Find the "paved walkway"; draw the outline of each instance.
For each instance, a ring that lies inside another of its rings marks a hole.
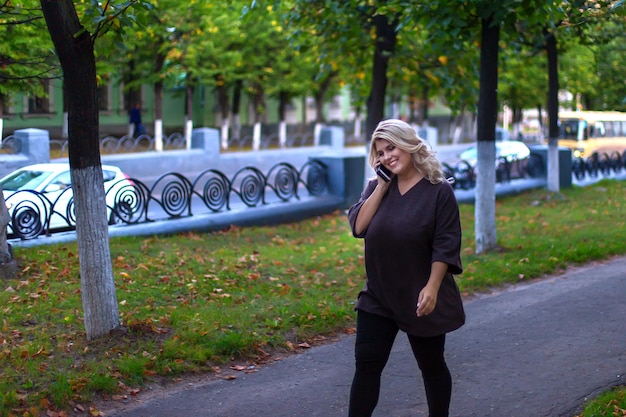
[[[474,417],[572,417],[584,400],[614,386],[626,383],[626,256],[569,270],[557,276],[518,285],[490,294],[476,297],[466,302],[467,324],[447,337],[447,355],[454,381],[451,416]],[[354,336],[345,336],[335,343],[311,349],[306,352],[260,368],[252,373],[239,372],[234,380],[216,380],[212,378],[154,395],[140,395],[127,404],[108,402],[99,406],[108,417],[277,417],[316,416],[323,417],[346,416],[349,391],[352,376]],[[404,336],[400,333],[384,375],[380,402],[374,417],[427,416],[427,408],[417,369]]]

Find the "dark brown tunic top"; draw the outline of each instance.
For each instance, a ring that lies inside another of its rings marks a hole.
[[[390,318],[396,321],[401,330],[412,335],[426,337],[438,335],[452,331],[462,326],[466,319],[459,290],[452,274],[462,274],[462,266],[460,258],[461,230],[458,206],[452,187],[447,183],[433,184],[424,178],[402,196],[398,190],[397,179],[393,178],[386,194],[366,231],[361,236],[354,233],[356,218],[362,205],[376,187],[377,180],[370,181],[363,192],[359,201],[349,209],[348,217],[354,236],[365,238],[365,264],[367,279],[364,289],[359,293],[356,309]],[[448,270],[439,289],[435,310],[431,314],[417,318],[416,305],[419,293],[427,283],[431,270],[431,265],[435,260],[448,264]]]

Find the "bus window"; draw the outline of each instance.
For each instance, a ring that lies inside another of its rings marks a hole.
[[[596,122],[590,126],[590,130],[589,137],[595,138],[604,137],[606,136],[606,134],[603,122]]]
[[[560,123],[560,139],[571,139],[576,140],[578,136],[578,120],[561,120]]]

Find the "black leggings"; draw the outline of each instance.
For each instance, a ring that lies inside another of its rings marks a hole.
[[[357,329],[355,350],[356,368],[350,395],[349,417],[370,417],[378,402],[380,387],[381,375],[389,357],[394,341],[399,329],[397,325],[393,320],[359,310],[357,314]],[[422,374],[429,410],[429,417],[448,417],[452,383],[451,376],[444,357],[445,334],[433,337],[419,337],[408,335],[409,342]]]

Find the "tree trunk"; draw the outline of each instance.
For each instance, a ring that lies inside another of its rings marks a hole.
[[[217,97],[219,105],[221,112],[221,132],[220,137],[221,145],[221,149],[225,150],[228,148],[229,132],[229,113],[230,111],[228,97],[226,86],[222,76],[217,74],[216,79],[216,89]]]
[[[68,137],[68,104],[67,99],[64,94],[63,101],[63,116],[62,133],[61,135],[63,139],[67,139]],[[63,81],[63,88],[65,91],[65,81]]]
[[[324,125],[326,122],[323,107],[325,98],[330,87],[332,81],[338,73],[337,71],[331,71],[320,84],[318,89],[315,95],[316,119],[316,123]]]
[[[2,187],[0,185],[0,269],[3,269],[11,262],[12,258],[10,247],[7,241],[7,226],[10,221],[10,217],[6,205],[2,191]],[[3,138],[3,123],[4,105],[5,95],[0,92],[0,149],[2,146],[1,142]]]
[[[3,133],[3,121],[4,111],[5,95],[0,92],[0,150],[2,147],[2,139],[4,138]]]
[[[243,86],[243,82],[241,80],[237,80],[234,87],[233,91],[232,110],[232,114],[233,122],[232,120],[233,132],[233,138],[240,139],[241,137],[240,107],[241,105],[241,94]]]
[[[155,82],[154,89],[154,130],[155,150],[159,151],[163,150],[163,96],[164,85],[163,81],[160,80]],[[162,54],[157,54],[155,61],[155,73],[160,73],[164,66],[166,57]]]
[[[287,137],[287,133],[286,126],[287,128],[286,117],[286,111],[290,98],[289,92],[284,91],[279,92],[279,111],[278,109],[279,117],[279,130],[278,134],[279,140],[279,148],[286,148]]]
[[[478,254],[494,249],[497,245],[497,239],[495,217],[495,132],[497,117],[498,54],[500,25],[493,22],[493,17],[482,19],[480,63],[480,86],[477,119],[477,181],[475,191],[475,228],[476,250]]]
[[[164,86],[162,81],[157,81],[154,85],[154,136],[155,150],[159,152],[163,150],[163,121],[162,117],[163,97],[163,92]]]
[[[252,147],[254,151],[260,150],[261,144],[261,138],[262,134],[261,129],[262,122],[264,121],[266,107],[265,103],[264,92],[262,86],[257,83],[254,87],[254,91],[252,99],[254,107],[254,125],[253,132]]]
[[[186,89],[186,114],[184,132],[185,142],[187,150],[191,149],[191,139],[193,127],[193,104],[194,88],[191,84],[187,84]]]
[[[395,24],[389,22],[387,16],[383,15],[378,15],[373,18],[376,29],[376,41],[373,64],[372,84],[371,91],[368,102],[367,126],[366,136],[370,138],[377,125],[384,118],[384,110],[387,81],[387,73],[388,61],[394,49],[396,40]]]
[[[537,105],[538,125],[539,123],[538,142],[543,144],[544,140],[544,128],[543,113],[543,109],[540,102]]]
[[[424,126],[428,126],[428,122],[429,114],[428,114],[430,90],[429,86],[427,82],[425,82],[422,91],[422,101],[421,99],[422,105],[421,118],[420,125]]]
[[[548,94],[548,102],[547,106],[549,126],[548,143],[547,180],[548,190],[552,192],[560,192],[559,175],[558,140],[559,135],[558,118],[558,91],[559,87],[558,78],[557,41],[553,33],[548,33],[546,40],[546,50],[547,54],[549,83]]]
[[[96,88],[96,70],[93,45],[90,35],[80,24],[73,2],[69,0],[40,0],[44,16],[62,68],[66,87],[64,93],[68,100],[68,151],[76,213],[76,228],[81,279],[81,289],[85,329],[89,341],[106,335],[120,326],[119,315],[108,238],[108,231],[103,176],[100,158],[98,134],[98,112]]]
[[[12,257],[10,253],[9,246],[7,239],[7,226],[10,221],[10,217],[7,209],[3,193],[2,192],[2,188],[0,185],[0,267],[10,261]]]

